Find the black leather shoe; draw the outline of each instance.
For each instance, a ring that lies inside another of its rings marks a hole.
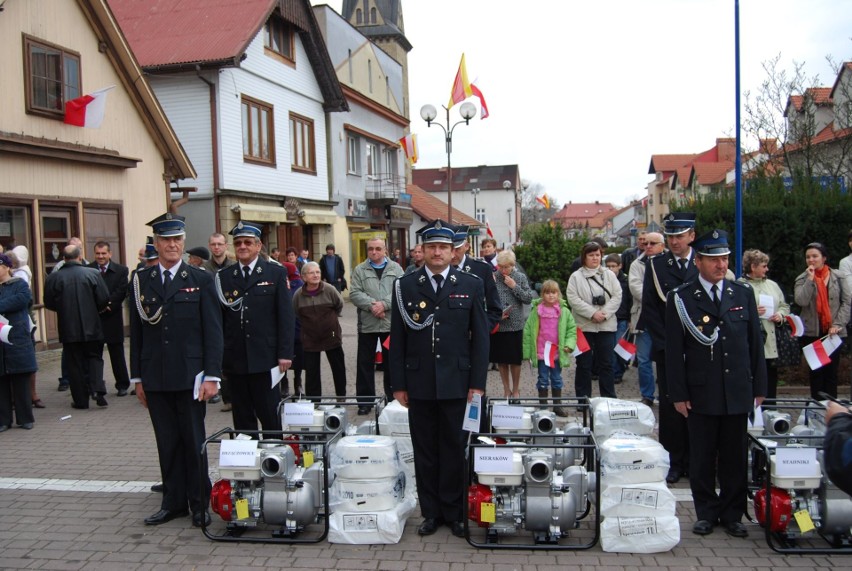
[[[708,535],[712,533],[714,525],[710,521],[706,520],[700,520],[695,522],[692,529],[693,533],[700,535]]]
[[[425,518],[421,524],[418,529],[418,534],[422,536],[430,535],[434,534],[443,522],[436,518]]]
[[[370,407],[361,406],[360,408],[359,406],[357,413],[359,416],[368,415],[370,412]]]
[[[210,398],[208,402],[214,404],[221,402],[221,396],[217,394]]]
[[[88,404],[84,405],[80,405],[72,402],[71,407],[75,409],[87,409],[89,408]]]
[[[29,430],[33,429],[34,425],[33,423],[25,423],[20,425],[20,428],[27,430]]]
[[[447,525],[450,525],[452,535],[459,537],[464,537],[464,526],[463,522],[459,521],[455,521]]]
[[[163,493],[164,491],[164,485],[161,483],[157,483],[159,484],[155,484],[150,487],[151,492],[159,493]]]
[[[108,403],[105,398],[104,395],[100,394],[96,396],[96,404],[100,407],[107,407]]]
[[[120,397],[122,397],[127,396],[128,392],[126,389],[119,389],[117,392],[117,396]]]
[[[10,427],[7,425],[0,425],[0,433],[7,431]]]
[[[144,519],[145,525],[159,525],[180,517],[185,517],[190,514],[187,509],[174,511],[162,509],[156,513]]]
[[[722,524],[722,525],[729,536],[743,538],[749,536],[745,525],[740,522],[730,522]]]
[[[136,389],[132,389],[129,394],[135,396],[136,394]]]
[[[61,381],[60,379],[59,384],[57,390],[61,392],[69,390],[70,386],[70,383]]]
[[[202,527],[202,522],[204,526],[210,526],[211,522],[211,517],[206,509],[205,511],[192,514],[192,525],[195,527]]]
[[[683,474],[679,469],[675,468],[671,468],[668,473],[666,477],[666,482],[670,484],[674,484],[678,482]],[[700,520],[703,521],[705,520]]]

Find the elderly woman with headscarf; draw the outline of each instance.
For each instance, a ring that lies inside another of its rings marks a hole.
[[[32,291],[32,272],[30,266],[28,265],[29,257],[28,249],[23,245],[19,245],[12,249],[7,254],[13,263],[14,268],[12,272],[12,276],[23,280]],[[38,395],[36,384],[36,375],[34,371],[30,376],[29,384],[32,402],[32,406],[36,408],[45,408],[45,405]],[[35,347],[35,340],[33,336],[35,328],[30,311],[32,308],[32,301],[28,309],[28,324],[27,328],[31,335],[32,343]]]
[[[801,308],[800,316],[804,326],[804,334],[800,340],[801,346],[804,347],[824,337],[835,334],[846,338],[846,328],[850,315],[850,293],[845,274],[830,268],[827,264],[828,258],[827,249],[822,243],[814,242],[806,245],[805,252],[806,270],[795,279],[794,300]],[[840,355],[840,351],[835,351],[830,357],[830,363],[810,372],[811,397],[820,400],[819,393],[824,392],[836,398],[837,394],[837,378]]]
[[[37,370],[34,348],[31,339],[28,310],[31,302],[31,292],[24,280],[12,276],[13,264],[8,255],[0,254],[0,313],[9,323],[3,327],[11,326],[11,330],[4,332],[8,337],[6,342],[0,342],[0,432],[4,432],[12,426],[13,412],[18,425],[24,429],[32,429],[34,422],[29,385],[30,376]]]

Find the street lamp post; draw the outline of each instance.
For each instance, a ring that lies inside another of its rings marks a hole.
[[[474,216],[473,218],[480,222],[478,218],[477,198],[479,193],[480,193],[480,188],[472,188],[471,191],[474,201]]]
[[[445,138],[447,157],[447,168],[448,214],[447,221],[452,225],[452,171],[451,167],[452,135],[455,128],[460,124],[469,124],[469,120],[476,115],[476,106],[469,102],[463,102],[460,107],[460,114],[463,120],[456,123],[451,126],[450,123],[449,108],[445,107],[446,113],[446,126],[440,123],[435,123],[445,132]],[[432,104],[427,104],[422,107],[420,111],[421,118],[427,122],[427,128],[431,126],[437,116],[436,108]]]

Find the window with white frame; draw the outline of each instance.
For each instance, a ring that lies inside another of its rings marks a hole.
[[[348,154],[347,157],[347,172],[350,174],[358,174],[359,170],[358,168],[359,158],[359,138],[348,134],[347,139]]]
[[[368,142],[366,146],[365,160],[366,164],[366,174],[368,178],[374,178],[378,176],[379,172],[379,163],[380,159],[378,146],[377,144]]]
[[[475,218],[476,216],[477,221],[483,224],[485,224],[486,220],[485,208],[477,208]]]
[[[384,152],[385,169],[384,170],[385,177],[389,180],[397,173],[397,149],[393,147],[387,147]]]

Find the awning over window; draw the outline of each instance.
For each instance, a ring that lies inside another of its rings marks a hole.
[[[334,225],[337,217],[334,211],[330,210],[314,209],[303,209],[299,211],[300,220],[303,224],[316,225]]]
[[[259,205],[246,204],[240,203],[231,208],[240,215],[240,219],[248,221],[261,222],[276,222],[283,223],[287,222],[287,211],[282,207]]]

